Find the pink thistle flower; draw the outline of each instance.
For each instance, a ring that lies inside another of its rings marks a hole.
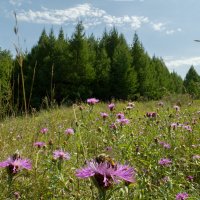
[[[76,172],[76,176],[80,178],[86,178],[93,177],[96,181],[99,187],[103,188],[104,189],[108,189],[114,184],[112,183],[117,183],[122,180],[127,181],[125,182],[131,183],[135,181],[134,179],[135,173],[134,169],[128,166],[129,165],[114,164],[114,165],[109,162],[103,161],[105,162],[97,162],[96,160],[92,160],[92,161],[87,162],[87,166],[81,169],[78,169]]]
[[[146,116],[150,118],[154,118],[158,115],[157,114],[156,112],[148,112],[147,111]]]
[[[99,100],[95,98],[89,98],[88,100],[87,98],[87,102],[89,105],[93,105],[99,102]]]
[[[110,126],[111,129],[116,130],[117,128],[116,124],[114,123],[113,122]]]
[[[177,128],[178,124],[176,123],[171,123],[170,127],[174,130]]]
[[[43,142],[35,142],[33,145],[36,147],[41,148],[45,146],[46,144]]]
[[[14,156],[10,157],[6,160],[2,162],[0,162],[0,167],[5,168],[7,168],[9,173],[13,175],[17,174],[17,173],[23,169],[25,169],[30,170],[32,167],[30,160],[26,159],[23,159],[18,156],[17,158],[15,154]]]
[[[171,148],[170,144],[160,141],[159,144],[163,146],[164,148],[169,149]]]
[[[170,178],[167,176],[164,177],[160,180],[164,183],[165,183],[169,182]]]
[[[125,118],[124,114],[122,113],[118,113],[117,116],[118,119],[121,119]]]
[[[172,161],[171,160],[166,158],[161,158],[163,159],[160,159],[158,163],[162,166],[168,166],[172,164]]]
[[[185,178],[189,181],[193,181],[194,177],[190,175]]]
[[[188,194],[184,192],[185,193],[178,193],[176,196],[176,200],[184,200],[188,198],[190,196]]]
[[[158,106],[163,107],[164,106],[164,102],[160,101],[158,104]]]
[[[102,113],[100,113],[103,119],[105,120],[108,116],[108,114],[104,112]]]
[[[43,134],[46,134],[48,132],[48,128],[43,128],[39,131]]]
[[[183,125],[182,127],[190,132],[192,132],[192,129],[190,125]]]
[[[174,105],[173,107],[178,113],[180,111],[180,107],[176,105]]]
[[[109,111],[113,111],[115,109],[115,105],[116,104],[112,103],[108,105],[108,108],[111,110]]]
[[[133,108],[134,106],[135,108],[135,104],[133,102],[129,102],[128,105],[128,106]]]
[[[132,102],[129,102],[126,108],[128,110],[130,110],[134,108],[135,106],[136,105]]]
[[[193,160],[200,159],[200,155],[195,155],[191,158],[195,159]]]
[[[54,159],[67,160],[71,159],[70,158],[70,154],[67,152],[65,152],[61,150],[57,150],[53,152],[53,155]]]
[[[74,129],[70,128],[69,128],[65,130],[65,134],[69,135],[73,135],[74,133]]]
[[[117,122],[122,126],[126,125],[127,123],[128,125],[130,121],[128,119],[124,118],[120,119],[117,119]]]

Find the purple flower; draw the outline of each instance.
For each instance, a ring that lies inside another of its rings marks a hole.
[[[110,126],[111,129],[116,130],[117,128],[116,124],[114,123],[113,122]]]
[[[129,102],[128,105],[128,107],[133,107],[131,108],[135,107],[135,106],[134,102]]]
[[[193,181],[194,177],[190,175],[185,178],[189,181]]]
[[[129,120],[125,118],[121,118],[123,119],[117,119],[117,121],[121,126],[125,125],[129,123]]]
[[[173,106],[173,107],[177,112],[180,111],[180,107],[176,105]]]
[[[184,200],[188,198],[190,196],[188,194],[184,192],[185,193],[178,193],[176,196],[176,200]]]
[[[125,118],[124,114],[122,113],[118,113],[117,116],[118,119],[121,119]]]
[[[166,176],[162,178],[162,182],[165,183],[166,183],[171,179],[167,176]]]
[[[67,160],[71,159],[70,158],[70,154],[67,152],[65,152],[61,150],[57,150],[53,152],[53,155],[54,159]]]
[[[69,128],[65,130],[65,134],[69,135],[73,135],[74,133],[74,129],[70,128]]]
[[[164,107],[162,106],[164,106],[164,102],[160,101],[158,104],[158,106]]]
[[[39,131],[43,134],[44,134],[48,132],[48,128],[43,128]]]
[[[108,161],[99,162],[95,161],[97,160],[87,161],[87,165],[85,168],[79,169],[76,172],[76,176],[80,178],[86,178],[93,177],[98,185],[98,186],[102,188],[107,189],[113,185],[113,183],[117,183],[121,180],[123,180],[129,183],[131,183],[135,181],[134,178],[135,173],[134,169],[128,166],[129,165],[114,164]]]
[[[112,151],[112,147],[110,146],[108,146],[104,149],[109,152],[110,151]]]
[[[192,132],[192,129],[190,125],[183,125],[182,127],[190,132]]]
[[[158,163],[163,166],[168,166],[173,163],[172,162],[171,160],[166,158],[161,158],[163,159],[160,159]]]
[[[35,142],[33,145],[39,148],[41,148],[45,146],[45,143],[43,142]]]
[[[113,103],[109,104],[108,106],[111,112],[112,111],[113,111],[115,107],[115,104]]]
[[[156,112],[148,112],[147,111],[146,116],[150,118],[154,118],[158,115],[157,114]]]
[[[170,144],[160,141],[159,144],[163,146],[164,148],[169,149],[171,148]]]
[[[104,112],[102,113],[101,114],[102,118],[105,120],[108,116],[108,114]]]
[[[14,154],[14,156],[10,157],[6,160],[2,162],[0,162],[0,167],[7,168],[9,173],[13,175],[17,173],[23,169],[25,169],[30,170],[32,167],[30,160],[26,159],[23,159],[18,156],[17,158]]]
[[[194,155],[192,158],[195,160],[196,159],[200,159],[200,155]]]
[[[174,130],[177,128],[178,124],[176,123],[171,123],[170,127]]]
[[[93,105],[99,102],[99,100],[95,98],[89,98],[88,100],[87,98],[87,102],[89,105]]]

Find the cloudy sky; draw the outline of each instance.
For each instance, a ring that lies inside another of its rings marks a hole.
[[[18,42],[13,30],[15,23],[13,12],[16,11],[18,20],[20,44],[23,50],[30,50],[32,46],[36,44],[44,27],[48,33],[52,26],[56,35],[61,26],[68,37],[70,37],[78,20],[82,20],[85,27],[86,34],[89,35],[93,32],[97,37],[101,37],[104,30],[108,30],[113,26],[117,27],[118,31],[124,34],[129,44],[131,45],[134,33],[137,33],[145,49],[151,56],[155,55],[162,58],[165,62],[170,71],[175,71],[184,78],[192,64],[200,75],[200,43],[193,41],[200,38],[200,0],[0,0],[0,47],[3,49],[9,49],[14,55],[14,45]]]

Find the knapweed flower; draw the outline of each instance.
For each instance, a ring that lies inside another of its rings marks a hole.
[[[67,152],[65,152],[61,150],[57,150],[53,152],[53,155],[54,159],[67,160],[71,159],[70,158],[70,154]]]
[[[194,177],[190,175],[185,178],[189,181],[193,181]]]
[[[170,127],[174,130],[177,128],[178,124],[176,123],[171,123]]]
[[[164,147],[164,148],[169,149],[171,148],[171,145],[167,143],[161,141],[158,143]]]
[[[112,147],[111,146],[107,146],[105,149],[105,151],[109,152],[112,151]]]
[[[162,178],[161,181],[161,182],[166,184],[166,183],[170,181],[170,178],[167,176],[166,176]]]
[[[39,131],[43,134],[44,134],[48,132],[48,128],[43,128]]]
[[[136,105],[132,102],[129,102],[126,108],[128,110],[130,110],[134,108],[135,106]]]
[[[115,106],[115,105],[116,104],[112,103],[108,105],[109,110],[112,111],[114,110]]]
[[[117,125],[114,123],[113,123],[109,126],[112,130],[116,130],[117,129]]]
[[[65,134],[69,135],[73,135],[74,133],[74,129],[70,128],[69,128],[65,130]]]
[[[125,118],[124,114],[122,113],[118,113],[117,116],[118,119],[121,119]]]
[[[186,130],[189,130],[187,131],[192,132],[192,129],[190,125],[183,125],[182,127]]]
[[[171,160],[166,158],[161,158],[163,159],[160,159],[158,163],[163,166],[168,166],[172,164],[172,161]]]
[[[128,105],[128,107],[133,107],[131,108],[135,107],[135,104],[133,102],[129,102]]]
[[[6,168],[8,169],[8,173],[13,175],[17,173],[23,169],[25,169],[30,170],[32,167],[30,160],[26,159],[23,159],[18,156],[15,155],[8,158],[8,159],[2,162],[0,162],[0,167]]]
[[[117,122],[122,126],[126,125],[127,123],[128,125],[130,121],[128,119],[124,118],[120,119],[117,119]]]
[[[191,158],[195,159],[193,160],[200,159],[200,155],[195,155]]]
[[[35,142],[33,145],[36,147],[41,148],[45,146],[46,144],[43,142]]]
[[[105,120],[108,116],[108,114],[104,112],[102,113],[100,113],[103,119]]]
[[[180,111],[180,107],[176,105],[173,106],[173,107],[177,112]]]
[[[85,168],[79,169],[76,172],[76,176],[80,178],[86,178],[93,177],[98,187],[105,189],[109,189],[114,183],[118,183],[119,181],[123,180],[129,183],[136,181],[134,180],[135,172],[133,168],[128,166],[129,165],[124,165],[112,163],[108,161],[97,162],[97,160],[87,161],[87,165]]]
[[[164,102],[160,101],[158,104],[158,106],[163,107],[164,106]]]
[[[188,198],[190,196],[185,192],[183,193],[178,193],[176,196],[176,200],[184,200]]]
[[[156,112],[148,112],[147,111],[146,116],[150,118],[155,118],[157,116]]]
[[[95,98],[89,98],[88,100],[87,98],[87,102],[89,105],[93,105],[99,102],[99,100]]]

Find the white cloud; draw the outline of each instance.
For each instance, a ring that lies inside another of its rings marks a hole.
[[[151,23],[154,30],[158,31],[162,31],[166,29],[165,24],[160,22],[158,23]]]
[[[151,22],[151,24],[154,30],[157,31],[164,32],[168,35],[171,35],[175,33],[176,32],[180,32],[183,30],[180,28],[175,29],[177,30],[172,29],[168,29],[165,23],[160,22],[156,23]]]
[[[121,26],[128,25],[132,27],[133,29],[137,29],[141,27],[143,23],[144,24],[149,22],[149,18],[142,16],[131,16],[125,15],[121,17],[114,16],[107,13],[103,10],[98,8],[93,7],[91,4],[82,4],[66,9],[61,10],[55,9],[48,9],[43,7],[41,11],[34,11],[30,9],[29,11],[22,11],[17,14],[17,17],[19,21],[23,21],[37,23],[56,24],[58,25],[72,23],[77,23],[78,20],[82,20],[84,25],[87,27],[105,23],[106,25],[111,26],[115,25],[116,26]]]
[[[200,57],[191,57],[187,58],[180,58],[176,59],[172,58],[164,58],[166,66],[167,66],[171,69],[178,68],[180,68],[186,65],[189,66],[193,65],[195,66],[200,65]]]
[[[117,16],[111,15],[104,10],[94,7],[90,4],[86,3],[84,4],[80,4],[70,8],[64,9],[49,9],[42,7],[42,9],[38,11],[29,10],[27,11],[23,10],[17,13],[17,17],[19,21],[24,21],[33,23],[48,24],[54,24],[58,25],[69,24],[75,24],[81,20],[86,28],[93,26],[99,25],[101,24],[109,26],[124,26],[129,27],[136,30],[145,25],[146,24],[150,24],[155,31],[165,31],[166,34],[172,34],[177,31],[181,31],[180,28],[176,30],[172,30],[167,29],[166,24],[161,22],[154,23],[148,19],[150,18],[143,16],[129,15]],[[17,0],[22,1],[24,0]],[[140,0],[138,1],[144,1]],[[13,1],[15,0],[10,0]]]

